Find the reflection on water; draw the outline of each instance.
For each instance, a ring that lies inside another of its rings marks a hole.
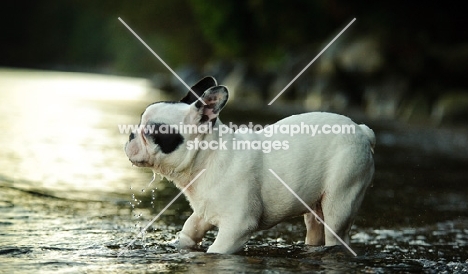
[[[147,81],[140,79],[66,73],[0,70],[0,142],[2,146],[0,163],[0,272],[10,273],[62,272],[166,272],[219,273],[246,272],[250,273],[316,271],[323,273],[361,272],[368,273],[401,272],[468,273],[468,187],[466,183],[468,176],[468,134],[466,129],[448,129],[418,128],[375,121],[370,123],[377,136],[375,186],[370,188],[352,230],[351,246],[359,254],[355,258],[342,248],[312,248],[304,245],[305,228],[301,219],[295,219],[254,235],[243,251],[236,255],[212,255],[203,253],[216,237],[216,231],[209,232],[197,252],[178,252],[174,246],[177,233],[190,212],[189,204],[182,198],[178,199],[134,246],[121,257],[116,256],[119,250],[130,242],[141,227],[145,226],[176,194],[177,190],[168,182],[154,183],[147,189],[152,173],[132,167],[122,148],[129,135],[119,133],[117,124],[135,124],[145,105],[161,98],[161,94],[148,88]],[[235,109],[235,105],[228,105],[223,112],[223,122],[246,115],[244,122],[261,116]],[[273,122],[277,117],[267,120],[251,122]]]
[[[130,79],[81,74],[10,71],[0,71],[0,100],[2,104],[0,110],[0,127],[2,131],[0,141],[3,145],[3,153],[4,157],[0,157],[1,175],[13,181],[18,186],[40,190],[49,190],[61,197],[68,193],[58,194],[58,191],[67,192],[72,195],[74,191],[96,191],[119,192],[127,188],[129,180],[128,174],[135,174],[135,172],[129,172],[130,166],[124,155],[122,148],[127,136],[119,134],[117,124],[135,123],[137,116],[132,120],[123,115],[118,108],[103,111],[103,107],[110,102],[125,102],[126,112],[133,104],[140,109],[149,101],[147,82],[143,79]]]

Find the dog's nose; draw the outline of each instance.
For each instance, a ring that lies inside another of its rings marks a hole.
[[[135,137],[135,135],[133,131],[131,134],[130,132],[129,138],[129,142],[133,140]]]

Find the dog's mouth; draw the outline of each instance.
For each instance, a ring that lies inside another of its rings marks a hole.
[[[130,160],[134,166],[141,167],[152,167],[152,164],[146,161],[134,161]]]

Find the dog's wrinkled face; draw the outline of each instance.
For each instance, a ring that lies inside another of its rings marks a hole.
[[[141,116],[140,125],[140,130],[131,133],[125,148],[126,153],[130,161],[135,165],[141,167],[151,167],[157,172],[164,174],[163,170],[174,170],[186,158],[188,151],[184,143],[195,138],[197,134],[193,133],[179,132],[180,125],[199,125],[215,121],[220,111],[224,106],[228,98],[228,93],[226,88],[222,86],[217,86],[215,79],[211,77],[206,77],[193,86],[192,90],[203,100],[204,104],[190,91],[180,102],[159,102],[149,105]]]
[[[142,167],[153,167],[156,156],[162,156],[174,153],[177,149],[184,141],[184,136],[175,130],[170,130],[171,125],[175,125],[184,120],[184,114],[189,113],[190,105],[182,103],[174,103],[161,102],[149,105],[141,116],[140,129],[130,134],[128,143],[126,145],[125,151],[130,160],[134,165]]]

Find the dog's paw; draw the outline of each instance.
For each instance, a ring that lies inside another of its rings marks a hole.
[[[197,243],[184,233],[180,231],[177,245],[178,249],[189,249],[195,246],[196,244]]]

